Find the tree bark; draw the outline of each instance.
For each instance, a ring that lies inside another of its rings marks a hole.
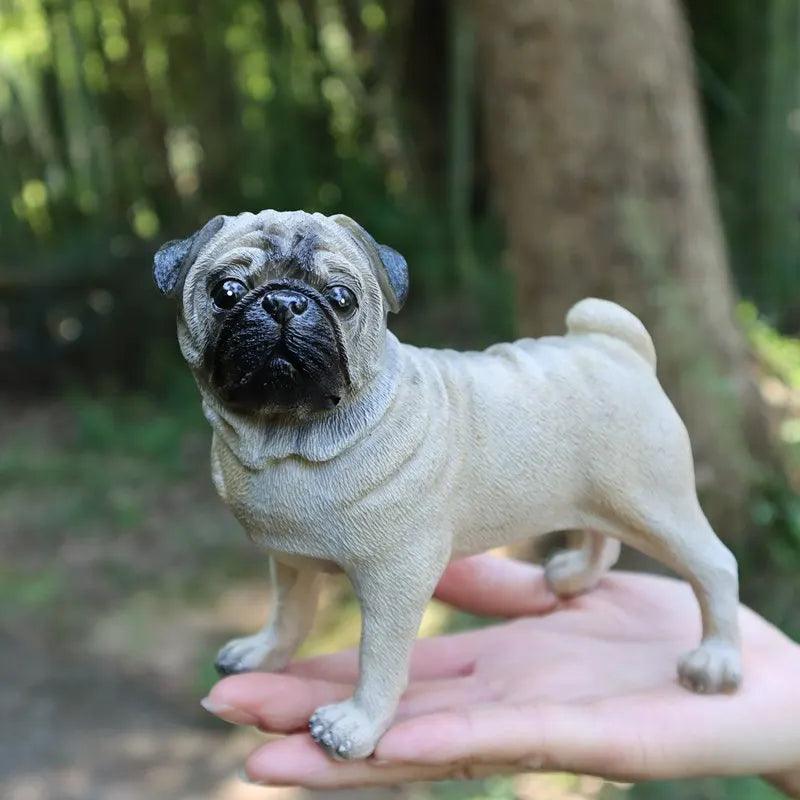
[[[578,299],[590,295],[616,300],[641,317],[653,336],[659,356],[658,374],[691,432],[703,505],[721,536],[740,544],[749,530],[748,497],[761,465],[774,463],[765,416],[748,347],[735,319],[735,297],[729,274],[701,124],[686,25],[675,0],[476,0],[489,156],[497,200],[506,226],[509,264],[516,279],[520,333],[527,335],[563,332],[565,311]]]

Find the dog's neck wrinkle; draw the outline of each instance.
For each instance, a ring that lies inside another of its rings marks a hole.
[[[391,404],[396,392],[401,365],[398,340],[387,331],[382,363],[376,376],[368,386],[352,398],[344,397],[336,408],[323,414],[302,421],[274,418],[259,418],[235,413],[204,392],[203,408],[205,415],[215,432],[243,466],[255,471],[265,468],[270,461],[296,457],[312,462],[329,461],[353,445],[377,425]]]

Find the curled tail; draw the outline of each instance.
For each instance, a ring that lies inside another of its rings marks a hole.
[[[587,298],[575,304],[567,313],[566,322],[569,333],[578,334],[604,334],[625,342],[654,369],[656,364],[656,353],[651,337],[641,321],[633,314],[615,303],[597,298]]]

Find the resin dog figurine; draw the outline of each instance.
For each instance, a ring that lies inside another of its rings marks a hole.
[[[177,300],[179,345],[196,379],[213,433],[211,462],[214,485],[252,539],[270,554],[275,593],[270,622],[256,635],[232,641],[220,651],[216,664],[221,673],[283,669],[312,626],[318,572],[344,571],[351,580],[363,611],[359,681],[350,700],[318,708],[309,721],[311,734],[335,759],[367,757],[390,723],[407,682],[409,656],[424,609],[449,559],[559,530],[583,530],[581,547],[558,553],[546,565],[546,580],[559,596],[590,590],[617,559],[621,541],[655,558],[689,581],[699,601],[703,632],[699,647],[681,659],[677,671],[684,686],[699,692],[732,691],[740,681],[737,565],[708,523],[697,501],[688,433],[656,378],[654,344],[641,322],[624,308],[600,299],[583,299],[567,313],[567,335],[498,344],[481,353],[423,349],[401,344],[386,328],[387,313],[400,310],[408,290],[407,262],[347,216],[268,211],[216,217],[188,239],[166,243],[155,256],[154,275],[161,292]]]

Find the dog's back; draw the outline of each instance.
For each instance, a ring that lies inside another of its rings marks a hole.
[[[631,456],[633,449],[662,447],[665,430],[674,438],[674,429],[682,425],[655,377],[655,350],[647,330],[635,316],[616,304],[592,298],[576,303],[567,316],[568,335],[526,339],[491,346],[486,351],[462,353],[445,350],[406,350],[409,358],[433,361],[444,389],[443,406],[434,416],[450,413],[449,425],[457,429],[447,439],[458,444],[451,456],[457,465],[452,485],[461,489],[451,499],[457,551],[472,552],[516,538],[585,525],[584,503],[595,494],[596,475],[614,469],[614,464]]]

